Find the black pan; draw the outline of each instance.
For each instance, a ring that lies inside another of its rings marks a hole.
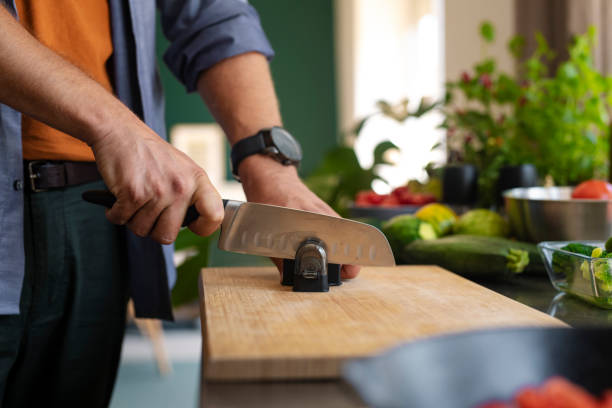
[[[451,408],[474,407],[491,400],[509,400],[521,388],[528,385],[540,385],[551,376],[560,375],[598,395],[606,388],[612,388],[612,329],[525,328],[478,331],[439,337],[410,343],[393,349],[379,356],[348,362],[344,368],[344,378],[352,385],[367,404],[373,407],[414,407]]]

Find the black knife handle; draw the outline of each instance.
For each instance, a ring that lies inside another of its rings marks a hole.
[[[95,204],[101,205],[110,208],[113,206],[116,201],[116,197],[108,190],[90,190],[86,191],[82,194],[82,198],[86,201]],[[187,226],[198,218],[199,214],[193,204],[187,209],[182,225],[183,227]],[[223,204],[225,208],[228,200],[223,199]]]

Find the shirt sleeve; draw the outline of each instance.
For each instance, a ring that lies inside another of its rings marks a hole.
[[[164,60],[172,72],[186,87],[188,92],[195,91],[199,74],[204,70],[224,59],[247,52],[258,52],[271,59],[274,53],[261,26],[258,14],[246,1],[236,0],[156,0],[161,14],[162,29],[170,44],[164,55]]]

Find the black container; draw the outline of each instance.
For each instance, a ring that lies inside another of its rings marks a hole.
[[[390,350],[378,356],[350,361],[343,369],[344,377],[357,391],[369,407],[437,407],[470,408],[495,400],[510,400],[515,393],[526,386],[539,386],[552,376],[562,376],[597,395],[611,387],[610,364],[612,360],[612,329],[564,328],[519,328],[476,331],[438,337],[412,342]]]
[[[538,185],[538,174],[534,165],[530,164],[520,164],[522,165],[509,166],[505,166],[500,169],[497,187],[497,200],[499,205],[503,205],[503,198],[502,193],[506,190],[519,187],[533,187]]]
[[[450,165],[443,168],[442,173],[442,201],[449,204],[458,205],[467,205],[474,204],[477,199],[477,183],[478,173],[476,167],[468,164],[462,165]]]

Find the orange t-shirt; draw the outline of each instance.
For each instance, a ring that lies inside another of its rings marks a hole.
[[[42,43],[82,70],[112,93],[112,86],[106,68],[106,64],[113,51],[110,24],[109,8],[107,0],[57,0],[53,1],[29,0],[15,0],[21,24]],[[22,133],[23,155],[25,160],[37,160],[46,159],[51,160],[94,161],[93,153],[87,144],[30,117],[22,115]]]

